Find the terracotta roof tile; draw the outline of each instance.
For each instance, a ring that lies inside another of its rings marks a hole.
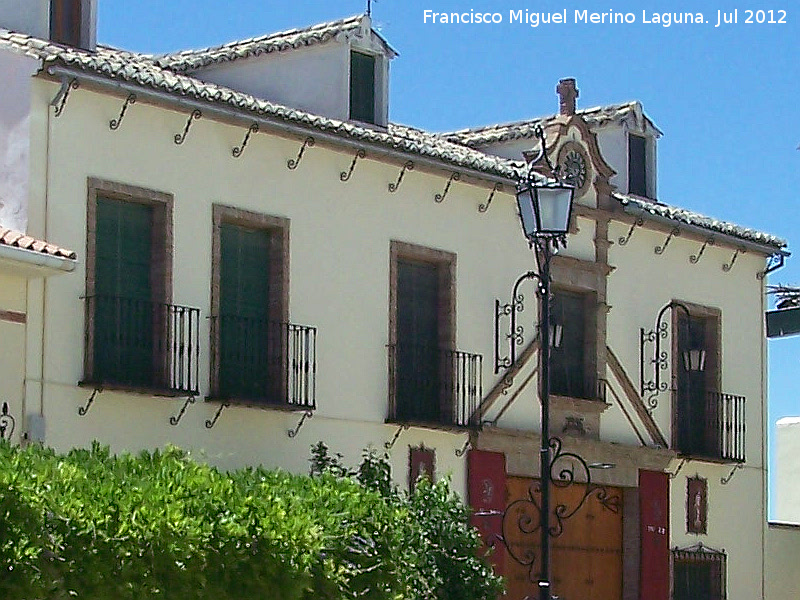
[[[61,258],[76,260],[78,255],[75,252],[26,235],[20,232],[6,228],[0,227],[0,245],[8,246],[41,253]]]

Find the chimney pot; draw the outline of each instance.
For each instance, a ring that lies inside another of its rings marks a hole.
[[[559,97],[559,113],[562,115],[571,116],[575,114],[576,110],[576,100],[579,96],[579,91],[576,86],[576,80],[573,78],[565,78],[560,80],[557,86],[556,91]]]

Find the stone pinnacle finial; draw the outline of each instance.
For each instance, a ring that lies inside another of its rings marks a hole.
[[[579,91],[576,86],[576,80],[573,78],[565,78],[560,80],[557,86],[556,91],[559,96],[559,113],[562,115],[571,116],[575,114],[576,110],[576,100],[579,96]]]

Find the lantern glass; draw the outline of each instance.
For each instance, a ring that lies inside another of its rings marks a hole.
[[[538,233],[566,234],[568,230],[574,190],[571,186],[554,185],[554,186],[534,187],[535,198],[534,207],[537,219]]]
[[[706,356],[706,351],[703,349],[691,349],[683,352],[684,364],[686,371],[693,372],[704,372]]]
[[[532,238],[538,231],[534,209],[534,193],[533,188],[529,183],[523,186],[518,187],[516,195],[521,222],[526,238]]]

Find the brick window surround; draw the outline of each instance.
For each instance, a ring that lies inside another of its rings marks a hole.
[[[212,394],[219,389],[220,341],[220,331],[217,317],[220,315],[221,301],[221,230],[223,224],[235,225],[245,228],[270,232],[270,262],[268,275],[270,280],[270,288],[268,302],[268,317],[270,321],[286,323],[289,317],[289,256],[290,222],[288,218],[267,215],[220,204],[214,204],[212,210],[213,231],[212,242],[211,318],[211,386]]]
[[[151,282],[152,301],[169,304],[172,297],[173,237],[173,215],[174,199],[172,194],[115,182],[90,177],[87,182],[87,234],[85,286],[87,297],[95,296],[97,209],[98,197],[146,205],[153,207],[152,239]],[[88,375],[94,372],[94,316],[86,304],[86,342],[84,358],[84,373]]]

